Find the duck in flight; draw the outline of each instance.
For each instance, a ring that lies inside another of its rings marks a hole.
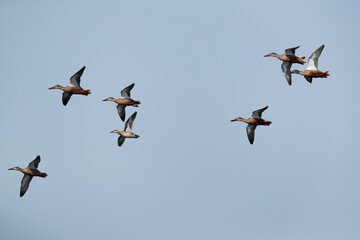
[[[75,94],[86,95],[91,94],[90,89],[84,89],[80,87],[80,79],[86,67],[84,66],[70,78],[70,83],[68,86],[64,87],[60,85],[56,85],[48,89],[60,89],[64,91],[62,97],[62,101],[64,106],[66,106],[72,95]]]
[[[16,170],[22,172],[24,175],[21,182],[20,194],[20,198],[21,197],[25,194],[29,187],[29,185],[33,177],[36,176],[44,178],[48,176],[47,175],[45,172],[41,172],[37,169],[40,162],[40,156],[38,155],[33,161],[29,163],[28,167],[27,167],[23,169],[19,167],[15,167],[7,169],[9,170]]]
[[[290,86],[292,82],[291,75],[291,69],[292,63],[295,63],[302,64],[302,65],[307,62],[301,59],[305,59],[305,57],[299,57],[295,56],[295,50],[301,46],[297,46],[297,47],[286,49],[284,54],[280,55],[277,55],[279,54],[273,52],[264,56],[265,57],[275,57],[284,62],[282,64],[281,66],[283,74],[287,81]]]
[[[330,71],[319,71],[318,66],[318,59],[320,56],[325,46],[323,43],[317,50],[315,50],[309,58],[308,60],[308,64],[307,68],[303,71],[296,70],[296,69],[291,72],[291,73],[303,75],[306,80],[310,83],[312,83],[312,78],[326,78],[329,76],[328,72]]]
[[[272,122],[261,118],[262,114],[262,112],[266,110],[269,107],[267,106],[265,107],[252,112],[252,116],[250,118],[246,119],[239,117],[232,120],[230,121],[232,122],[236,121],[240,121],[244,122],[248,124],[246,130],[247,130],[247,134],[250,144],[253,144],[254,140],[255,130],[258,125],[260,125],[269,126]]]
[[[140,103],[142,102],[131,99],[130,95],[130,91],[131,91],[135,84],[136,83],[134,83],[124,88],[121,92],[121,97],[117,99],[113,98],[114,97],[109,97],[103,100],[104,101],[112,101],[116,103],[117,103],[117,110],[120,117],[122,121],[125,121],[125,110],[126,106],[129,106],[138,107],[138,104],[142,104]]]
[[[114,130],[109,133],[116,133],[120,135],[118,138],[118,146],[121,147],[124,142],[126,138],[137,138],[140,136],[133,133],[132,129],[133,123],[135,119],[137,112],[135,112],[129,117],[130,118],[126,121],[125,126],[123,131]]]

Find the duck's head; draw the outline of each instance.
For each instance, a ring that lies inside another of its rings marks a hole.
[[[101,101],[112,101],[116,100],[112,97],[109,97],[103,100]]]
[[[292,70],[291,73],[294,74],[300,74],[300,71],[295,69],[296,70]]]
[[[276,57],[279,55],[276,53],[272,52],[266,55],[263,56],[265,57]]]
[[[49,88],[50,90],[53,89],[62,89],[64,88],[60,85],[56,85],[54,86]]]
[[[230,121],[232,122],[237,121],[241,121],[245,119],[241,117],[237,117],[239,118],[236,118]]]
[[[116,130],[114,130],[109,133],[118,133],[120,131]]]

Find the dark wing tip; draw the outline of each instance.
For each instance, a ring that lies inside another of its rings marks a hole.
[[[137,115],[137,111],[135,111],[131,116],[130,118],[135,119],[136,115]]]
[[[23,190],[20,191],[20,197],[23,197],[25,194],[27,190],[27,188],[25,191]]]
[[[20,197],[23,197],[25,194],[27,190],[27,189],[24,191],[20,191]]]
[[[269,106],[268,105],[263,108],[258,110],[265,111]]]
[[[300,46],[301,45],[294,47],[286,49],[287,50],[295,50],[299,48]]]
[[[125,140],[125,137],[119,136],[118,139],[118,145],[120,148],[123,144]]]
[[[252,136],[248,136],[249,143],[252,144],[253,144],[254,140],[254,135]]]

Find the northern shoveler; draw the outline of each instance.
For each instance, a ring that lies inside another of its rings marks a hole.
[[[259,125],[269,126],[272,122],[261,118],[262,114],[262,112],[266,110],[269,107],[267,106],[263,108],[252,112],[252,116],[250,118],[246,119],[239,117],[232,120],[230,121],[232,122],[237,121],[241,121],[247,123],[248,123],[246,130],[247,130],[247,134],[250,144],[253,144],[254,140],[254,136],[256,127]]]
[[[7,169],[9,170],[16,170],[22,172],[24,175],[21,182],[20,194],[20,198],[21,197],[25,194],[29,187],[29,185],[33,177],[36,176],[44,178],[48,176],[47,175],[45,172],[41,172],[37,169],[40,161],[40,156],[38,155],[33,161],[29,163],[28,167],[27,167],[23,169],[19,167],[15,167]]]
[[[297,47],[286,49],[284,54],[280,55],[277,55],[279,54],[273,52],[264,56],[265,57],[269,57],[269,56],[278,58],[279,60],[283,61],[282,65],[281,66],[283,74],[285,77],[289,85],[291,85],[292,81],[291,80],[291,70],[292,63],[298,63],[304,65],[302,64],[307,63],[301,59],[303,59],[306,57],[302,56],[304,57],[299,57],[295,56],[295,50],[301,46],[297,46]]]
[[[48,89],[60,89],[64,91],[63,93],[62,100],[64,106],[66,106],[68,102],[73,94],[77,94],[86,95],[91,94],[90,89],[84,89],[80,87],[80,78],[82,75],[86,67],[84,66],[70,78],[70,83],[68,86],[64,87],[60,85],[56,85]]]
[[[124,142],[126,138],[137,138],[140,136],[135,134],[132,131],[132,126],[137,113],[138,112],[134,112],[129,118],[126,122],[125,125],[125,126],[123,131],[114,130],[109,133],[116,133],[120,135],[118,138],[118,146],[121,147]]]
[[[142,102],[131,99],[130,95],[130,91],[131,91],[135,84],[134,83],[125,88],[121,91],[121,97],[117,99],[113,98],[114,97],[109,97],[103,100],[104,101],[112,101],[116,103],[117,103],[117,110],[120,117],[123,122],[125,119],[125,110],[126,106],[129,106],[138,107],[138,104],[142,104],[140,103]]]

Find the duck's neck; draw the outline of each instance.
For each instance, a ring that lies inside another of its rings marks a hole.
[[[238,120],[246,123],[248,123],[248,119],[247,119],[242,118]]]
[[[14,167],[9,169],[10,170],[14,170],[19,171],[24,173],[24,169],[23,169],[19,167]]]
[[[274,57],[275,57],[279,59],[280,60],[282,60],[283,55],[279,55],[276,53],[275,52]]]
[[[239,117],[234,120],[235,121],[240,121],[245,122],[248,120],[241,117]]]

